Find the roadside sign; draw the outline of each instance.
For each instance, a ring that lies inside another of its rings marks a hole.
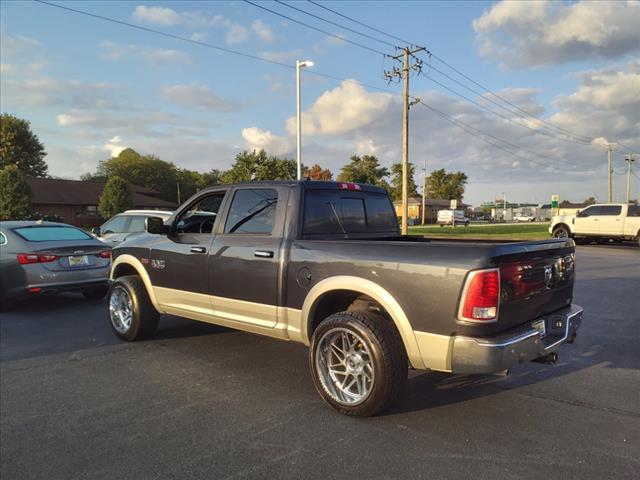
[[[457,207],[457,199],[451,199],[450,202],[450,209],[455,210]]]
[[[554,193],[551,197],[551,207],[554,209],[558,209],[559,207],[559,195],[555,194]]]

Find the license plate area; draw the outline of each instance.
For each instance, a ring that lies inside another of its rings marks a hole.
[[[68,257],[69,266],[72,267],[80,267],[89,265],[89,260],[88,256],[84,255],[82,256],[72,256]]]
[[[546,328],[546,324],[544,319],[540,319],[533,322],[532,321],[532,326],[539,334],[540,338],[542,338],[546,337],[547,333]]]

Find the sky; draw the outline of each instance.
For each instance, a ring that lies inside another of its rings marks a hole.
[[[375,154],[387,168],[402,159],[402,84],[385,80],[383,72],[399,65],[386,55],[397,55],[403,40],[428,49],[415,55],[423,67],[410,76],[410,94],[422,100],[410,109],[410,161],[416,165],[416,183],[421,184],[424,161],[428,171],[440,168],[464,171],[469,179],[465,201],[476,205],[505,195],[509,201],[547,203],[553,193],[575,202],[592,196],[607,201],[607,144],[613,143],[614,201],[623,201],[626,194],[626,152],[640,152],[640,1],[517,2],[329,2],[259,2],[261,6],[291,18],[287,19],[246,2],[58,2],[52,3],[256,57],[238,55],[32,1],[3,1],[0,5],[0,109],[28,120],[45,146],[51,175],[72,179],[95,170],[97,163],[128,147],[198,171],[229,168],[239,150],[264,148],[271,154],[295,158],[295,60],[312,60],[315,66],[301,71],[303,164],[319,164],[337,174],[351,155]],[[632,197],[640,197],[640,158],[638,154],[632,181]],[[327,10],[323,6],[377,29],[373,30]],[[296,23],[296,19],[323,32]]]

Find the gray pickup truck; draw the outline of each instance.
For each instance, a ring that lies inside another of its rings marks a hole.
[[[152,216],[146,220],[146,232],[128,240],[114,249],[108,306],[110,323],[116,335],[129,341],[147,338],[156,331],[160,314],[170,314],[309,345],[309,363],[316,389],[326,402],[341,413],[357,416],[373,415],[388,407],[401,394],[409,368],[467,374],[499,372],[527,361],[554,362],[561,344],[573,342],[582,317],[582,308],[572,303],[574,278],[574,241],[568,238],[531,242],[442,241],[400,235],[392,204],[385,190],[372,186],[338,182],[290,181],[217,186],[201,191],[187,201],[166,222]]]

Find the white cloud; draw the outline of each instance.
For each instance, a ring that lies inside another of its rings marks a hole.
[[[39,76],[35,78],[26,78],[22,77],[18,79],[11,77],[3,79],[1,93],[3,105],[10,104],[36,106],[40,107],[62,105],[77,108],[88,108],[109,106],[113,108],[117,106],[115,99],[116,85],[104,82],[92,83],[87,83],[76,80],[59,79],[43,76]]]
[[[162,91],[163,97],[167,100],[185,107],[215,111],[220,112],[238,110],[240,106],[238,103],[218,97],[207,85],[196,83],[182,85],[166,85],[162,87]]]
[[[480,53],[486,57],[502,61],[509,66],[533,66],[559,64],[596,57],[617,58],[629,53],[640,52],[640,36],[638,32],[638,24],[640,20],[640,1],[580,1],[573,3],[542,1],[517,2],[504,0],[493,5],[478,18],[473,21]]]
[[[231,24],[228,29],[226,37],[226,42],[231,45],[243,43],[248,40],[249,36],[249,29],[239,24]]]
[[[275,40],[275,35],[273,31],[270,26],[261,20],[257,19],[250,25],[253,31],[261,42],[268,43],[273,43]]]
[[[242,136],[245,141],[247,148],[251,150],[258,150],[263,149],[273,155],[283,155],[289,153],[292,148],[288,139],[284,137],[278,136],[269,131],[263,130],[257,127],[250,127],[242,129]]]
[[[391,95],[384,93],[373,93],[366,91],[356,80],[344,80],[338,87],[325,92],[314,102],[310,108],[302,113],[302,128],[307,135],[339,135],[351,132],[361,128],[371,123],[385,113],[389,109],[391,102]],[[295,117],[287,119],[287,130],[291,133],[295,133]]]
[[[190,39],[195,41],[202,42],[206,41],[208,39],[209,35],[208,33],[204,32],[195,32],[191,34]]]
[[[180,23],[181,19],[177,12],[170,8],[153,6],[138,5],[135,9],[132,15],[134,19],[140,23],[144,23],[154,25],[159,25],[172,26]]]
[[[127,147],[124,145],[120,136],[115,136],[110,139],[103,145],[102,149],[108,151],[111,157],[116,157]]]
[[[346,45],[346,41],[344,41],[348,38],[346,35],[339,33],[334,33],[335,36],[328,36],[325,38],[325,42],[329,45],[334,46],[342,46]]]
[[[103,52],[102,57],[107,60],[114,61],[118,61],[127,58],[140,58],[152,65],[159,66],[173,64],[190,64],[194,61],[191,56],[185,52],[178,50],[156,48],[132,44],[120,44],[109,41],[104,41],[101,45]]]

